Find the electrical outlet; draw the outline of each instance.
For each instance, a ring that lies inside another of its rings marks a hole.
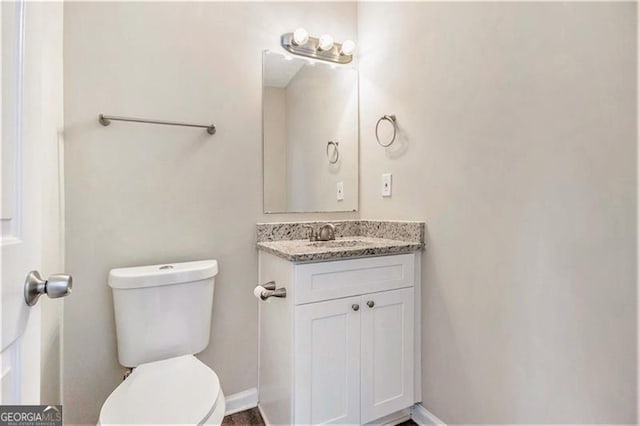
[[[336,186],[337,192],[336,191],[337,200],[340,201],[344,200],[344,185],[342,181],[338,182],[337,183],[337,188]]]
[[[392,174],[390,173],[386,173],[382,175],[382,182],[381,193],[383,197],[390,197],[392,193]]]

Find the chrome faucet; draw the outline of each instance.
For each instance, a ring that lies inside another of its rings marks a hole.
[[[336,228],[334,224],[330,223],[326,223],[321,226],[317,232],[315,228],[311,225],[303,225],[304,228],[309,228],[310,230],[309,237],[309,241],[313,242],[320,241],[326,241],[335,240],[335,230]]]
[[[335,240],[335,225],[331,223],[326,223],[321,226],[318,233],[317,239],[320,241],[324,241]]]
[[[315,228],[311,225],[303,225],[304,228],[310,228],[309,239],[310,242],[314,242],[318,240],[318,237]]]

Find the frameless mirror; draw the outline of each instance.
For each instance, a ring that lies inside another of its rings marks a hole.
[[[287,56],[272,52],[263,52],[263,157],[264,213],[348,211],[356,211],[358,207],[358,71],[352,66],[336,65]]]

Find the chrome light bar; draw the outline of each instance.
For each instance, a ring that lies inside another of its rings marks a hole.
[[[353,54],[345,54],[343,51],[343,44],[339,43],[332,43],[331,47],[325,50],[321,49],[321,39],[309,36],[305,37],[307,42],[298,44],[294,42],[294,33],[286,33],[281,36],[281,44],[284,49],[293,54],[309,57],[315,59],[341,64],[347,64],[353,61]]]

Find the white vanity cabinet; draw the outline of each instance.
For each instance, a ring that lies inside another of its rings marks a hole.
[[[276,286],[287,288],[287,298],[259,302],[260,343],[259,354],[259,407],[267,424],[365,424],[383,419],[387,422],[407,414],[407,409],[421,399],[418,378],[420,374],[419,309],[419,257],[416,253],[310,263],[293,263],[260,251],[260,282],[276,281]]]

